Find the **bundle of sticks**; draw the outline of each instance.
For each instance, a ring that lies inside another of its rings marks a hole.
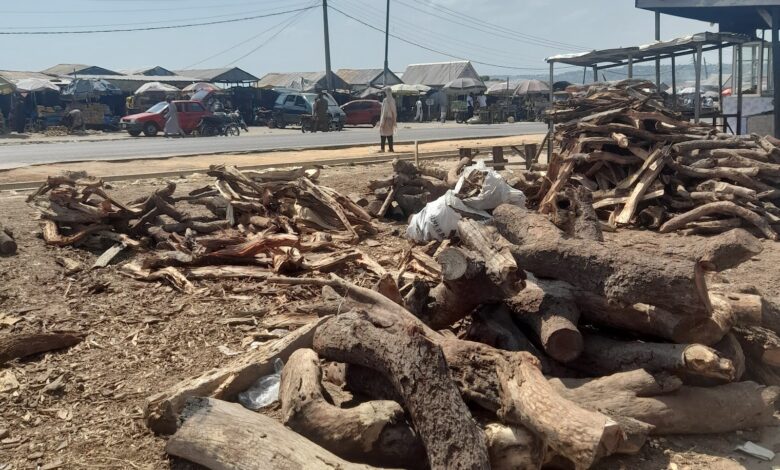
[[[189,279],[262,278],[272,274],[327,270],[349,261],[359,261],[377,270],[377,265],[352,246],[362,234],[374,232],[370,215],[337,191],[315,183],[319,171],[296,168],[282,170],[240,171],[233,166],[212,166],[208,174],[216,179],[214,183],[179,197],[175,196],[176,184],[170,183],[148,195],[125,204],[110,194],[103,181],[81,175],[52,177],[27,200],[40,211],[43,222],[43,237],[47,243],[56,246],[79,245],[100,248],[108,243],[109,247],[96,262],[96,266],[105,266],[124,249],[130,248],[142,254],[141,258],[121,266],[124,273],[143,280],[167,280],[180,289],[191,289]]]
[[[652,257],[640,249],[606,245],[600,241],[600,221],[578,210],[571,234],[556,227],[553,217],[510,204],[494,209],[492,226],[465,219],[459,222],[457,239],[424,248],[433,253],[440,277],[405,281],[406,264],[367,289],[336,277],[269,277],[264,282],[276,285],[308,285],[322,288],[321,317],[276,342],[268,343],[225,367],[205,372],[147,398],[146,423],[155,432],[169,435],[167,453],[213,468],[265,469],[271,460],[279,467],[367,469],[372,465],[391,468],[536,469],[549,462],[587,469],[609,455],[639,452],[650,435],[719,433],[773,424],[780,388],[742,380],[773,368],[780,349],[780,309],[775,301],[714,280],[715,272],[735,266],[761,252],[761,242],[741,228],[680,250],[677,255]],[[276,358],[286,362],[281,375],[279,421],[236,405],[237,394],[271,371]],[[765,377],[760,381],[780,385]]]
[[[780,227],[780,209],[775,204],[780,197],[780,151],[776,140],[755,135],[742,136],[720,133],[709,125],[691,123],[665,107],[651,82],[633,80],[591,88],[586,95],[555,104],[549,115],[558,123],[554,139],[557,149],[549,165],[547,179],[536,196],[541,213],[555,212],[560,194],[569,186],[581,186],[591,191],[597,215],[613,226],[635,225],[647,227],[664,233],[682,230],[688,233],[720,233],[736,227],[749,227],[768,239],[777,240]]]

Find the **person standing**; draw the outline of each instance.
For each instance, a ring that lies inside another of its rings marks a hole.
[[[313,120],[312,127],[312,132],[322,131],[323,132],[327,132],[329,128],[328,103],[322,90],[319,90],[313,105],[312,116]]]
[[[415,104],[416,110],[415,121],[422,122],[423,120],[423,104],[420,97],[418,95],[418,98]]]
[[[397,123],[397,110],[395,100],[389,87],[385,87],[383,92],[384,96],[382,103],[379,126],[381,143],[381,152],[385,152],[385,144],[388,143],[389,147],[389,152],[394,152],[393,143],[393,136]]]
[[[473,93],[469,93],[466,100],[467,104],[467,119],[470,119],[474,114],[474,100]]]
[[[477,98],[478,107],[481,111],[488,107],[487,106],[487,99],[485,94],[484,93],[480,93]]]
[[[72,133],[77,130],[81,131],[85,131],[85,123],[83,117],[82,111],[79,109],[73,109],[64,116],[62,120],[62,124],[68,128],[68,132]]]
[[[177,136],[181,136],[183,132],[180,125],[178,117],[178,111],[175,104],[171,99],[166,102],[168,103],[166,119],[164,129],[164,135],[167,137],[173,135]]]

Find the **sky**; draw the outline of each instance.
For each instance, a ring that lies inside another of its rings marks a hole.
[[[127,32],[65,35],[0,35],[0,69],[38,71],[59,63],[76,63],[101,66],[113,70],[129,70],[158,65],[169,69],[239,67],[260,77],[269,72],[300,72],[324,70],[323,21],[322,0],[87,0],[38,0],[34,2],[5,1],[0,13],[0,33],[152,28],[209,22],[231,21],[196,27]],[[516,75],[544,73],[547,68],[543,58],[555,54],[649,43],[654,39],[654,14],[634,8],[634,0],[390,0],[389,62],[391,70],[401,73],[409,63],[439,62],[462,58],[471,60],[481,75]],[[332,68],[383,68],[386,0],[328,0]],[[662,40],[713,29],[711,24],[662,16]],[[230,20],[274,14],[245,21]],[[314,6],[306,11],[290,11]]]

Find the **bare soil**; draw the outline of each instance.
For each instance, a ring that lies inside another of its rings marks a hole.
[[[65,351],[52,352],[0,365],[0,391],[10,373],[18,382],[18,389],[0,393],[0,470],[50,468],[85,469],[189,469],[195,466],[169,459],[164,450],[165,440],[149,432],[143,422],[144,398],[183,379],[229,362],[231,354],[246,351],[258,329],[254,324],[230,325],[221,322],[227,318],[246,317],[262,320],[263,316],[293,310],[317,296],[313,290],[300,287],[282,288],[252,281],[200,282],[194,294],[183,294],[166,285],[133,281],[112,268],[89,270],[101,250],[48,247],[40,237],[36,211],[24,203],[25,193],[0,192],[0,220],[15,231],[20,253],[0,259],[0,335],[47,330],[78,330],[87,334],[85,341]],[[750,440],[780,452],[780,433],[777,426],[754,431],[708,436],[669,436],[654,439],[636,456],[607,459],[597,467],[603,469],[772,469],[772,465],[732,451],[736,445]],[[780,295],[780,244],[765,241],[763,254],[724,275],[733,282],[753,284],[769,295]],[[389,164],[324,168],[320,182],[348,194],[364,192],[368,180],[390,174]],[[672,252],[680,243],[697,243],[698,238],[638,231],[624,231],[607,235],[607,243],[645,248],[649,256]],[[382,264],[393,267],[407,241],[403,240],[404,223],[380,224],[381,232],[375,239],[362,241],[363,248]],[[115,183],[113,194],[125,202],[148,193],[164,184],[163,180],[144,180],[131,183]],[[205,185],[211,180],[201,174],[177,180],[177,195]],[[80,262],[84,270],[70,274],[56,260],[63,257]],[[360,283],[361,271],[355,269],[343,274]],[[62,386],[43,388],[58,380]]]

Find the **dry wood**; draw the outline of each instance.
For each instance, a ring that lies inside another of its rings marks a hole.
[[[736,327],[732,330],[746,354],[754,359],[762,362],[767,365],[775,367],[780,367],[780,339],[774,331],[758,326],[750,326],[746,327]]]
[[[763,247],[758,239],[745,230],[741,229],[734,229],[720,235],[710,238],[703,242],[692,244],[688,257],[704,264],[708,270],[719,271],[733,268],[759,254],[763,251]]]
[[[464,168],[472,163],[472,156],[464,156],[449,170],[447,176],[446,181],[449,186],[454,189],[457,183]]]
[[[539,470],[545,459],[546,448],[543,441],[523,427],[512,425],[507,426],[499,423],[490,423],[485,426],[485,435],[489,453],[491,470]]]
[[[266,470],[271,466],[275,468],[325,470],[366,470],[377,468],[346,461],[320,447],[271,418],[245,409],[240,405],[210,398],[192,398],[182,414],[183,423],[167,443],[165,449],[168,454],[180,457],[213,470]]]
[[[603,235],[600,222],[593,206],[593,197],[592,192],[583,187],[581,187],[571,193],[576,204],[576,215],[574,223],[573,232],[575,238],[584,239],[595,241],[603,242]]]
[[[776,241],[780,238],[764,218],[748,209],[727,201],[722,201],[703,205],[683,214],[674,217],[663,225],[659,231],[663,233],[674,231],[690,223],[712,214],[723,214],[741,217],[758,228],[768,238]]]
[[[8,228],[0,224],[0,255],[10,255],[15,254],[17,249],[17,245],[13,237],[12,231]]]
[[[740,382],[711,387],[701,387],[681,386],[679,381],[655,378],[646,371],[641,369],[596,379],[554,379],[550,381],[553,388],[565,397],[586,408],[599,410],[609,415],[630,417],[655,426],[654,435],[721,433],[775,424],[774,409],[780,395],[780,388],[764,387],[752,382]],[[728,413],[717,413],[713,410],[728,410]]]
[[[668,149],[657,151],[645,161],[647,168],[643,172],[634,186],[630,196],[622,210],[616,218],[616,223],[621,224],[627,224],[631,221],[640,201],[645,194],[652,183],[658,176],[668,161]]]
[[[290,356],[283,370],[279,392],[283,424],[337,455],[348,460],[397,467],[419,466],[420,462],[425,460],[425,451],[419,438],[405,421],[403,408],[394,401],[374,401],[363,403],[351,408],[341,409],[328,401],[321,385],[322,375],[317,354],[310,349],[299,349]]]
[[[51,351],[67,348],[75,345],[79,343],[84,339],[85,335],[79,332],[51,332],[49,333],[13,334],[6,334],[0,338],[0,364],[19,358],[22,358],[41,353]]]

